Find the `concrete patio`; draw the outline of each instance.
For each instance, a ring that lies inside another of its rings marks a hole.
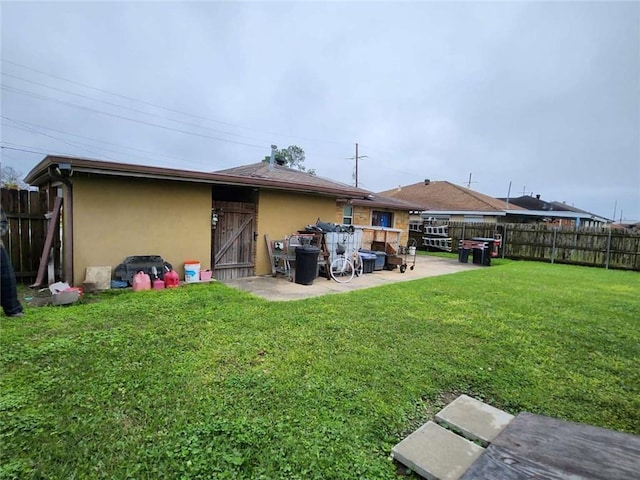
[[[486,268],[471,263],[465,264],[459,262],[455,259],[443,258],[431,256],[417,255],[415,259],[415,266],[412,271],[413,258],[409,258],[408,267],[404,273],[400,273],[399,269],[377,271],[358,277],[354,277],[351,282],[341,284],[323,277],[316,278],[312,285],[302,285],[289,281],[284,275],[279,275],[275,278],[270,275],[266,276],[259,276],[223,281],[226,285],[246,291],[270,301],[284,301],[297,300],[330,294],[336,294],[356,290],[375,287],[400,282],[441,275],[450,274],[477,268]]]

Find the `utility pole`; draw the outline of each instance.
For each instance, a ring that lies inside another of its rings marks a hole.
[[[358,188],[358,143],[355,143],[355,187]]]
[[[359,159],[368,158],[368,156],[366,155],[359,156],[358,149],[359,146],[358,143],[355,143],[355,157],[350,157],[347,159],[355,160],[355,186],[357,189],[358,185],[358,174],[359,170],[358,169],[358,165]]]

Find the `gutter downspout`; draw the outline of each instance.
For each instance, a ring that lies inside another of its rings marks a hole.
[[[73,194],[72,184],[68,177],[63,176],[58,173],[59,169],[57,164],[49,166],[49,174],[51,178],[64,184],[66,188],[63,191],[63,230],[64,234],[63,241],[63,280],[73,286]]]

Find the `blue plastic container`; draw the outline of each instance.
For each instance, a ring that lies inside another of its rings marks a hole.
[[[378,271],[383,270],[386,262],[386,253],[384,252],[368,250],[362,250],[362,249],[358,252],[372,254],[376,255],[376,260],[374,268],[374,270]]]
[[[375,268],[375,264],[377,259],[377,255],[364,252],[360,251],[359,254],[362,260],[363,264],[363,273],[367,274],[368,273],[373,273]]]

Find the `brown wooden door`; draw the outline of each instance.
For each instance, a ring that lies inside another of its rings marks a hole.
[[[255,207],[253,203],[213,201],[213,207],[218,219],[217,225],[212,228],[212,262],[215,279],[226,280],[245,277],[254,275],[254,263],[255,259],[254,250]]]

